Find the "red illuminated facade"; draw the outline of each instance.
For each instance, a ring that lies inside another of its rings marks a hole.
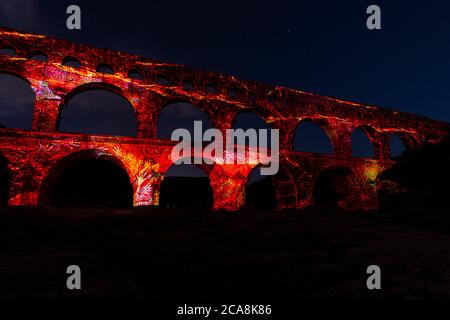
[[[144,58],[134,55],[94,48],[44,36],[29,34],[2,28],[0,32],[0,46],[14,48],[17,56],[0,55],[0,72],[14,74],[28,81],[36,95],[32,127],[30,131],[11,129],[0,129],[0,152],[7,161],[12,173],[9,205],[46,205],[48,189],[65,165],[80,158],[102,155],[121,165],[127,172],[134,190],[134,205],[158,205],[160,183],[171,164],[170,158],[173,142],[155,139],[158,115],[164,107],[173,102],[187,102],[197,106],[209,116],[214,127],[224,131],[231,127],[235,116],[242,111],[251,111],[259,115],[272,127],[280,130],[280,172],[273,178],[278,208],[303,208],[313,203],[313,191],[319,175],[325,171],[343,168],[351,172],[348,185],[353,190],[340,202],[344,208],[377,208],[377,177],[381,171],[391,166],[388,138],[390,134],[397,134],[408,149],[418,148],[425,141],[442,139],[448,132],[448,124],[423,117],[326,97],[287,88],[238,79],[234,77]],[[138,132],[136,138],[80,134],[61,133],[57,131],[61,108],[73,95],[93,88],[109,90],[127,99],[134,108],[138,124]],[[245,187],[248,176],[257,163],[244,165],[216,164],[207,170],[213,192],[215,209],[235,210],[243,206],[245,198]],[[303,120],[310,120],[322,127],[329,137],[334,150],[333,155],[327,155],[292,151],[292,143],[296,126]],[[374,148],[374,159],[352,158],[351,135],[355,128],[360,128],[366,133]],[[35,52],[43,53],[49,57],[47,63],[28,59]],[[64,66],[63,61],[76,58],[82,65],[78,68]],[[115,73],[107,74],[95,71],[102,65],[108,65]],[[142,79],[129,78],[130,71],[141,75]],[[189,83],[192,88],[186,88],[183,83]],[[209,87],[216,88],[211,93]]]

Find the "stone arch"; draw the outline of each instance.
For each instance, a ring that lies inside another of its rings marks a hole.
[[[258,106],[254,106],[252,107],[248,107],[240,110],[234,114],[232,123],[234,123],[241,113],[252,113],[256,115],[263,120],[266,124],[270,126],[270,121],[272,117],[272,115],[269,111],[262,107]]]
[[[57,131],[93,134],[103,134],[125,136],[137,136],[138,124],[135,107],[119,87],[113,85],[102,83],[86,83],[75,88],[67,94],[60,108],[57,121]],[[84,101],[83,98],[97,100],[98,105],[90,104],[92,102]],[[73,108],[69,105],[72,99],[79,97]],[[89,103],[88,107],[85,102]]]
[[[374,137],[374,132],[375,130],[368,126],[364,125],[356,126],[352,131],[351,137],[352,155],[353,157],[366,158],[375,158],[376,148],[376,141]]]
[[[38,61],[44,62],[48,62],[49,58],[49,56],[45,51],[38,49],[39,50],[35,50],[31,51],[29,55],[28,54],[28,59]]]
[[[134,197],[134,188],[130,173],[122,161],[110,154],[98,149],[86,149],[88,150],[77,151],[60,158],[49,170],[41,183],[38,204],[46,206],[66,206],[127,207],[133,205]]]
[[[109,64],[107,63],[99,63],[96,68],[96,72],[105,74],[109,74],[113,75],[115,72],[114,68]]]
[[[253,108],[249,108],[240,111],[235,114],[233,120],[231,124],[231,128],[236,130],[237,129],[242,129],[245,131],[249,129],[255,129],[258,136],[258,129],[265,129],[269,130],[267,137],[267,147],[270,148],[271,146],[270,131],[272,127],[261,114],[260,110]],[[260,144],[259,139],[259,135],[256,143]],[[253,145],[248,145],[251,147]]]
[[[11,128],[26,129],[31,129],[36,100],[36,94],[29,80],[19,73],[8,70],[0,69],[0,126]],[[12,87],[4,87],[4,85],[11,85]]]
[[[144,78],[142,70],[139,70],[141,69],[137,67],[133,67],[129,69],[127,74],[128,78],[135,80],[139,80],[140,81],[144,80]]]
[[[334,148],[333,144],[332,139],[327,129],[328,125],[326,122],[309,118],[305,118],[300,121],[296,126],[293,132],[291,144],[292,149],[290,150],[297,151],[331,154],[334,152]],[[296,140],[302,136],[296,137],[302,133],[297,131],[306,125],[311,125],[311,128],[305,128],[311,131],[309,132],[305,132],[305,135],[312,132],[317,140],[313,141],[311,140],[312,144],[307,144],[308,140],[302,140],[306,142],[300,143]]]
[[[315,177],[313,187],[313,205],[323,205],[333,207],[350,208],[354,206],[357,196],[357,192],[356,183],[354,179],[354,171],[350,168],[346,166],[327,166],[318,172]]]
[[[277,209],[290,208],[294,208],[298,206],[299,202],[299,195],[297,187],[296,179],[297,179],[288,167],[285,161],[281,160],[278,173],[273,176],[273,183],[276,191],[277,201]]]
[[[163,74],[157,74],[156,77],[155,81],[157,85],[171,87],[169,86],[173,86],[173,81],[171,81],[170,77],[167,76]]]
[[[166,101],[159,110],[156,125],[156,137],[159,139],[170,139],[170,136],[174,129],[184,128],[191,132],[191,137],[193,137],[193,131],[194,121],[202,121],[202,125],[203,131],[210,128],[214,128],[214,124],[210,112],[201,107],[189,100],[181,97],[177,97]]]
[[[62,65],[74,68],[80,68],[82,65],[81,61],[77,58],[72,56],[65,56],[61,62]]]
[[[389,154],[391,159],[394,159],[398,157],[406,150],[406,146],[405,144],[398,134],[394,133],[390,133],[388,137],[389,149]]]
[[[64,102],[66,103],[75,96],[83,92],[94,90],[103,90],[112,92],[121,96],[125,99],[134,107],[130,100],[126,98],[125,93],[121,88],[115,85],[103,82],[88,82],[79,85],[73,88],[65,97]]]
[[[8,43],[5,43],[0,46],[0,54],[6,55],[9,56],[14,57],[18,56],[18,51],[16,47],[16,46],[13,45]]]
[[[205,209],[210,209],[214,206],[213,191],[209,175],[211,168],[205,165],[185,164],[172,164],[166,171],[164,174],[164,178],[160,185],[159,198],[159,206],[165,208],[182,208]]]
[[[245,99],[248,97],[249,93],[248,88],[242,84],[232,79],[232,84],[228,85],[227,92],[227,96],[232,99],[235,100]]]
[[[172,162],[166,167],[165,165],[165,168],[161,168],[161,172],[163,176],[166,176],[167,172],[172,168],[172,169],[176,167],[177,166],[186,166],[186,165],[190,166],[194,166],[200,170],[208,176],[210,176],[210,174],[216,165],[216,163],[208,164],[207,164],[203,161],[204,159],[196,157],[192,154],[191,157],[182,157],[178,160],[180,160],[180,164],[174,163],[176,162]],[[181,160],[186,161],[187,164],[185,164],[181,163]]]
[[[421,143],[420,138],[419,138],[413,134],[405,132],[394,132],[399,138],[403,144],[406,150],[408,151],[416,149],[419,147]]]

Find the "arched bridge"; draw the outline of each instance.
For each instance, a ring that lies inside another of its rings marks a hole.
[[[320,201],[323,196],[314,192],[321,186],[349,191],[339,198],[339,205],[350,208],[377,208],[377,175],[392,164],[389,149],[389,135],[397,134],[407,149],[419,148],[424,141],[439,141],[448,133],[448,124],[419,116],[317,95],[287,88],[275,86],[145,58],[135,55],[95,48],[62,40],[0,28],[0,49],[10,50],[10,55],[0,54],[0,73],[13,74],[25,80],[35,93],[31,130],[0,128],[0,165],[5,167],[3,176],[4,202],[10,205],[47,205],[49,189],[56,184],[64,169],[81,159],[100,158],[113,162],[125,170],[132,188],[134,205],[158,205],[161,184],[171,164],[170,155],[174,142],[156,138],[158,115],[168,105],[175,102],[188,102],[205,111],[214,127],[223,131],[230,128],[237,115],[246,110],[256,114],[272,127],[280,130],[280,170],[273,180],[278,208],[301,208]],[[137,124],[136,137],[123,137],[103,135],[58,132],[61,109],[77,94],[93,89],[101,89],[113,92],[125,98],[133,107]],[[205,170],[211,185],[214,209],[234,210],[244,206],[247,178],[258,163],[241,165],[217,164]],[[329,138],[333,151],[330,155],[293,151],[293,136],[298,125],[306,121],[314,123],[321,127]],[[352,133],[357,129],[364,131],[373,146],[374,154],[372,158],[360,158],[352,156]],[[44,59],[33,59],[36,55]]]

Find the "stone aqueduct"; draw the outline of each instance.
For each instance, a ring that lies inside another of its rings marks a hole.
[[[6,160],[11,173],[8,205],[45,205],[49,186],[56,180],[64,165],[85,157],[96,156],[106,157],[121,165],[127,172],[134,190],[134,205],[158,205],[160,183],[171,164],[169,155],[174,143],[156,139],[157,117],[163,108],[173,102],[189,102],[203,110],[209,117],[214,127],[223,130],[230,128],[236,115],[243,111],[251,111],[262,117],[271,127],[280,129],[280,172],[273,178],[278,208],[301,208],[312,204],[314,185],[320,173],[335,168],[345,168],[350,171],[353,191],[341,203],[344,207],[377,208],[377,175],[393,163],[389,154],[388,138],[393,132],[400,137],[407,149],[417,148],[425,141],[442,139],[447,133],[449,124],[414,115],[330,98],[277,86],[242,80],[233,77],[144,58],[139,56],[95,48],[62,40],[0,28],[0,47],[14,49],[15,56],[0,55],[0,72],[19,76],[30,84],[36,96],[31,130],[0,128],[0,153]],[[58,117],[62,107],[73,95],[93,88],[100,88],[114,92],[127,99],[134,108],[138,124],[137,137],[122,137],[58,132]],[[247,177],[255,165],[216,165],[206,170],[211,183],[215,209],[236,210],[244,205]],[[316,123],[327,133],[334,151],[331,155],[292,151],[294,129],[304,119]],[[366,133],[374,148],[374,159],[352,157],[351,137],[354,128],[360,128]],[[33,54],[45,55],[49,59],[44,62],[30,59]],[[109,66],[114,72],[110,74],[98,72],[99,66]],[[78,68],[65,65],[64,61],[79,61]],[[139,74],[141,78],[131,77],[130,74]]]

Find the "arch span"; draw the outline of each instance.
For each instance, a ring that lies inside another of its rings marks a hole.
[[[389,135],[388,140],[389,138],[389,143],[390,159],[394,159],[400,156],[406,149],[405,143],[403,141],[398,134],[394,133]]]
[[[7,71],[0,71],[0,127],[23,129],[31,129],[32,121],[36,98],[35,93],[28,80],[19,74]]]
[[[68,94],[60,111],[58,121],[58,127],[59,131],[66,132],[90,134],[99,134],[136,137],[138,125],[134,106],[130,102],[122,93],[119,87],[95,83],[89,83],[76,88]]]
[[[62,207],[131,207],[133,204],[133,188],[128,173],[120,160],[110,155],[97,150],[85,150],[73,153],[59,160],[51,169],[41,185],[39,200],[40,205]]]
[[[185,129],[189,131],[193,140],[194,140],[194,121],[202,121],[202,128],[203,132],[208,129],[213,128],[213,125],[208,113],[201,108],[185,100],[178,100],[172,100],[164,105],[158,116],[157,123],[156,134],[158,139],[170,139],[173,131],[180,128]]]
[[[246,131],[253,128],[256,132],[257,138],[256,144],[251,141],[248,141],[248,145],[251,147],[261,146],[262,141],[259,141],[260,137],[259,136],[259,132],[258,130],[262,129],[267,130],[267,138],[265,143],[268,148],[272,148],[271,147],[270,131],[272,128],[266,121],[262,115],[254,109],[253,108],[241,111],[236,114],[232,123],[232,129],[236,130],[239,129]]]
[[[314,184],[313,195],[313,203],[316,205],[323,205],[333,207],[337,207],[348,208],[354,196],[355,191],[354,189],[353,172],[350,168],[342,166],[334,166],[323,169],[317,176]]]
[[[159,206],[163,208],[175,208],[210,209],[213,205],[213,192],[209,178],[205,172],[199,166],[193,165],[178,165],[174,164],[166,171],[164,179],[161,183],[160,189]]]
[[[360,158],[374,158],[375,154],[375,151],[373,139],[371,137],[371,131],[369,127],[363,126],[357,126],[352,132],[351,142],[352,156]]]
[[[311,119],[304,119],[299,122],[294,130],[294,134],[292,138],[292,150],[295,151],[310,152],[328,154],[332,154],[334,150],[330,137],[327,132],[320,123]]]

